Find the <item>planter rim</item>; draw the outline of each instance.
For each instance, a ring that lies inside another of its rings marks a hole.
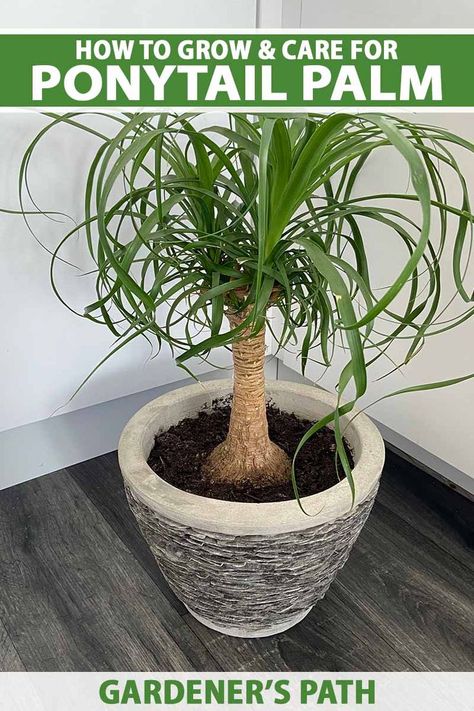
[[[139,410],[126,425],[121,436],[118,449],[120,467],[125,481],[136,497],[158,514],[183,525],[229,535],[259,535],[270,532],[274,534],[305,530],[348,515],[352,509],[352,498],[349,483],[345,478],[330,489],[301,499],[305,514],[295,500],[265,503],[232,502],[199,496],[179,489],[166,482],[151,469],[147,462],[154,434],[172,425],[169,412],[194,397],[201,397],[206,403],[232,393],[232,379],[220,379],[178,388],[155,399]],[[354,507],[366,499],[376,487],[383,467],[385,450],[383,440],[377,428],[365,414],[359,414],[344,435],[352,446],[358,443],[353,474],[356,489]],[[337,397],[315,386],[283,381],[266,381],[266,395],[278,399],[286,395],[321,403],[326,407],[335,408]],[[298,414],[298,406],[293,411]]]

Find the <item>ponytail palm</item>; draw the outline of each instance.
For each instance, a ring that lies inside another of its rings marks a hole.
[[[297,344],[303,372],[310,357],[328,368],[338,347],[347,355],[339,380],[340,407],[310,429],[305,439],[326,424],[334,423],[340,460],[352,486],[349,463],[343,445],[340,420],[366,392],[369,368],[380,359],[387,359],[396,341],[404,345],[403,366],[421,351],[428,338],[460,324],[474,314],[473,285],[467,282],[473,222],[467,186],[454,156],[460,147],[472,152],[474,145],[444,130],[381,115],[228,116],[225,124],[212,125],[199,116],[151,115],[111,116],[108,134],[94,130],[76,114],[52,118],[25,154],[20,176],[23,213],[29,163],[39,139],[60,122],[95,134],[99,147],[88,171],[83,222],[68,233],[53,254],[51,273],[55,291],[54,267],[68,238],[80,233],[96,266],[96,292],[83,316],[108,327],[119,341],[109,356],[140,335],[153,340],[158,349],[166,342],[186,369],[191,357],[209,358],[215,347],[233,347],[235,370],[233,409],[228,437],[209,457],[207,470],[209,477],[264,485],[290,476],[288,457],[269,440],[265,408],[263,365],[265,328],[269,327],[280,349]],[[372,287],[375,280],[364,231],[369,221],[398,240],[406,258],[397,276],[381,291]],[[370,168],[371,154],[391,147],[408,165],[410,188],[403,184],[397,194],[364,194],[359,177]],[[459,186],[459,204],[449,204],[444,179],[446,170],[453,174]],[[454,295],[445,303],[445,282],[454,284]],[[405,215],[405,206],[416,203],[418,217]],[[453,301],[461,306],[455,316],[450,315]],[[419,387],[439,387],[459,379]]]

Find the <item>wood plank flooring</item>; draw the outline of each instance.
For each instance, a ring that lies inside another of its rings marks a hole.
[[[473,503],[389,452],[377,504],[347,563],[325,598],[300,625],[280,635],[260,640],[243,640],[223,636],[198,624],[170,591],[141,536],[126,503],[115,453],[109,454],[0,492],[0,671],[28,670],[33,671],[179,671],[183,670],[300,671],[403,671],[474,670],[474,608]]]

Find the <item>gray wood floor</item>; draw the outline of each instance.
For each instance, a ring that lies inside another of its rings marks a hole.
[[[343,671],[474,670],[474,607],[473,504],[397,457],[389,453],[378,500],[348,562],[326,597],[299,626],[281,635],[260,640],[232,639],[206,629],[193,619],[167,587],[127,508],[116,459],[113,453],[0,492],[0,670],[62,671],[153,670]]]

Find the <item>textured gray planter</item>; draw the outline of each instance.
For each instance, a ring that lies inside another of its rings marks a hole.
[[[300,621],[323,596],[340,568],[344,564],[373,504],[384,460],[384,445],[378,430],[365,415],[358,416],[345,433],[352,447],[355,461],[356,500],[353,507],[349,486],[345,479],[330,489],[302,500],[308,516],[302,512],[296,501],[254,504],[229,502],[205,498],[179,490],[158,477],[147,465],[155,434],[211,405],[212,401],[228,395],[232,387],[231,380],[219,380],[177,389],[151,402],[139,411],[125,427],[119,446],[119,460],[130,505],[142,532],[170,586],[195,617],[207,626],[230,635],[246,637],[265,636],[283,631]],[[335,397],[311,386],[278,381],[267,383],[267,395],[281,409],[315,420],[335,408]]]

